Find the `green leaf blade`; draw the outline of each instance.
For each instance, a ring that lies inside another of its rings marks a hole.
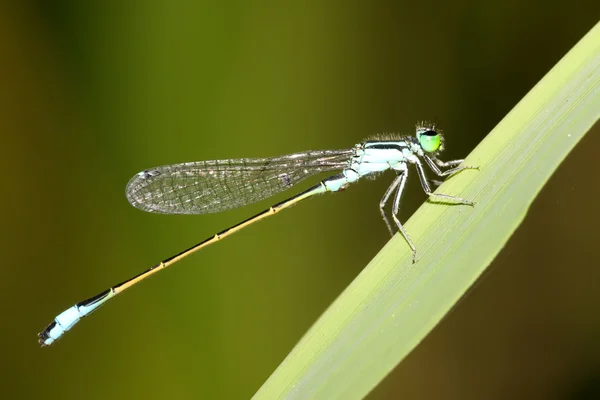
[[[405,225],[417,247],[417,263],[412,265],[409,247],[401,236],[397,235],[391,240],[319,319],[256,394],[255,399],[302,399],[363,398],[436,326],[493,260],[523,220],[533,200],[563,160],[600,116],[600,23],[590,31],[527,95],[480,144],[466,160],[466,164],[480,166],[480,171],[466,170],[446,181],[437,191],[476,201],[475,206],[437,204],[430,201],[423,204]]]

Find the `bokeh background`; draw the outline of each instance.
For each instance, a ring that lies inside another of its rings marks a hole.
[[[447,131],[446,159],[464,157],[541,78],[599,19],[600,3],[593,1],[428,1],[304,2],[235,1],[224,3],[173,1],[43,1],[3,2],[0,6],[0,119],[2,236],[0,390],[5,399],[207,398],[244,399],[252,396],[317,318],[390,238],[376,207],[392,175],[357,185],[344,193],[311,200],[202,251],[115,300],[79,325],[52,348],[39,349],[35,336],[58,312],[263,209],[270,201],[221,214],[198,216],[151,215],[132,208],[123,196],[126,182],[138,171],[161,164],[221,158],[273,156],[309,149],[345,148],[377,132],[412,133],[417,119],[434,119]],[[595,127],[562,165],[534,203],[528,217],[481,280],[427,339],[370,394],[369,399],[502,399],[507,398],[600,399],[600,299],[598,177],[599,126]],[[402,203],[401,217],[405,220],[426,199],[414,178]]]

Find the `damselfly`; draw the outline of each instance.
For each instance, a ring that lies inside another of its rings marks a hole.
[[[125,290],[198,250],[222,239],[247,226],[317,194],[341,191],[361,178],[392,169],[397,174],[379,203],[380,212],[391,234],[395,234],[384,208],[394,193],[391,215],[395,225],[411,248],[414,262],[416,261],[416,248],[398,218],[399,205],[408,175],[408,163],[415,166],[422,188],[428,196],[460,204],[473,205],[470,201],[454,196],[432,192],[424,171],[423,161],[440,177],[448,176],[463,170],[477,168],[460,164],[464,160],[442,161],[436,157],[443,149],[443,135],[433,124],[422,123],[417,125],[415,136],[398,136],[390,135],[363,142],[349,149],[337,150],[309,151],[280,157],[205,161],[163,166],[143,171],[132,178],[126,187],[126,196],[132,205],[144,211],[168,214],[202,214],[219,212],[257,202],[281,192],[318,173],[341,170],[341,172],[323,180],[311,188],[272,206],[262,212],[219,233],[163,261],[142,273],[73,306],[60,314],[38,335],[40,344],[44,346],[50,345],[76,324],[79,320]],[[443,171],[439,168],[450,168]]]

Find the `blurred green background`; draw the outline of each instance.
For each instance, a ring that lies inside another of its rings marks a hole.
[[[240,1],[217,5],[203,2],[41,1],[7,2],[0,5],[0,131],[2,135],[2,265],[0,269],[2,320],[0,385],[3,399],[191,398],[244,399],[252,396],[316,319],[390,238],[376,207],[392,175],[356,185],[343,194],[322,196],[252,227],[184,261],[119,298],[83,322],[52,348],[39,349],[35,336],[58,312],[263,209],[271,201],[220,214],[197,216],[150,215],[131,208],[124,196],[125,183],[138,171],[161,164],[221,158],[273,156],[310,149],[346,148],[377,132],[412,133],[417,120],[434,119],[447,131],[446,159],[463,157],[599,19],[600,2],[502,1],[297,2]],[[531,208],[530,214],[484,277],[432,334],[370,395],[370,399],[482,399],[525,398],[570,399],[600,398],[600,272],[597,252],[600,223],[597,152],[600,130],[596,125],[564,163]],[[413,176],[402,204],[403,221],[426,199]]]

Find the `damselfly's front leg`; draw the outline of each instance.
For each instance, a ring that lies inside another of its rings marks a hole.
[[[454,202],[461,204],[469,205],[473,206],[474,202],[455,196],[437,193],[433,193],[427,181],[423,167],[420,161],[416,160],[415,164],[423,190],[425,191],[425,193],[431,197],[436,197]],[[442,176],[441,171],[433,169],[435,173],[441,172],[437,174]],[[467,169],[466,165],[465,167],[457,167],[458,170]],[[427,156],[425,160],[429,160]]]
[[[440,160],[436,157],[431,157],[434,162],[440,167],[444,168],[457,166],[463,163],[464,159],[445,161]]]
[[[480,169],[476,166],[463,165],[459,165],[465,160],[453,160],[445,162],[438,159],[434,157],[432,158],[426,155],[425,154],[424,158],[431,169],[439,176],[446,176],[451,175],[466,169]],[[442,172],[439,167],[454,167]]]

